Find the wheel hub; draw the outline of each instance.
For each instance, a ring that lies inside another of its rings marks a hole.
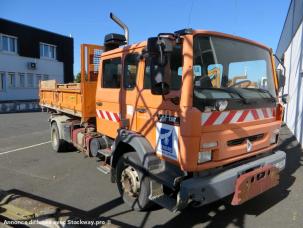
[[[123,191],[133,197],[137,197],[139,195],[140,187],[140,181],[139,176],[137,172],[132,166],[127,166],[122,172],[121,176],[121,180]]]

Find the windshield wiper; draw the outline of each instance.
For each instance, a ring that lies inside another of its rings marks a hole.
[[[251,88],[249,89],[256,90],[262,93],[266,93],[272,98],[276,99],[267,89],[255,88]]]
[[[224,88],[221,88],[228,92],[236,94],[242,99],[244,104],[248,104],[249,103],[247,99],[248,98],[246,98],[238,91],[234,88],[228,87]]]
[[[219,88],[209,88],[215,90],[224,91],[230,94],[235,94],[239,96],[243,101],[244,104],[249,104],[248,100],[238,91],[236,89],[229,87],[223,87]]]
[[[229,87],[225,87],[217,88],[211,87],[209,88],[202,88],[203,91],[203,89],[212,90],[223,91],[230,94],[235,94],[239,96],[237,97],[240,97],[244,104],[249,104],[249,103],[248,99],[243,96],[240,92],[233,88]]]
[[[268,90],[260,88],[244,88],[244,89],[256,91],[263,93],[265,93],[269,95],[270,97],[271,98],[275,100],[276,99]]]

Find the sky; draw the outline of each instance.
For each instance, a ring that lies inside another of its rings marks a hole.
[[[130,43],[146,40],[148,37],[155,36],[161,32],[170,32],[189,27],[196,29],[205,29],[227,33],[251,39],[262,43],[276,49],[286,16],[290,0],[165,0],[143,0],[139,1],[131,0],[88,0],[84,1],[70,0],[0,0],[0,17],[35,27],[61,34],[68,36],[71,34],[74,39],[74,74],[76,75],[80,70],[80,44],[85,43],[102,45],[106,34],[114,32],[119,33],[124,33],[109,17],[109,13],[112,12],[128,25],[130,32]]]

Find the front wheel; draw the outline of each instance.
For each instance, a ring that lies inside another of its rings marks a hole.
[[[117,164],[116,168],[117,182],[117,186],[121,196],[124,202],[133,209],[137,211],[141,211],[149,209],[154,203],[149,200],[150,190],[150,181],[148,177],[139,169],[141,163],[138,156],[136,152],[128,152],[130,153],[123,154],[120,158]]]

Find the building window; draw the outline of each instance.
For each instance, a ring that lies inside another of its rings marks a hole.
[[[5,52],[16,53],[17,53],[17,38],[15,37],[3,34],[0,34],[0,49]]]
[[[105,88],[120,88],[120,84],[121,78],[122,69],[121,58],[115,58],[111,59],[108,59],[103,61],[103,66],[102,83],[102,87]]]
[[[32,88],[33,86],[33,74],[32,73],[28,73],[27,76],[27,87]]]
[[[23,73],[19,73],[19,84],[20,88],[24,88],[25,86],[25,74]]]
[[[8,75],[8,81],[9,79],[8,84],[9,88],[15,88],[16,86],[16,82],[15,73],[9,72]]]
[[[40,58],[55,59],[56,59],[56,46],[54,45],[44,43],[40,43]]]
[[[4,83],[5,79],[5,75],[4,72],[0,72],[0,91],[4,91],[5,87],[5,81]]]
[[[49,76],[47,75],[43,75],[43,80],[49,80]]]
[[[36,75],[36,87],[39,87],[39,84],[42,79],[42,75]]]

